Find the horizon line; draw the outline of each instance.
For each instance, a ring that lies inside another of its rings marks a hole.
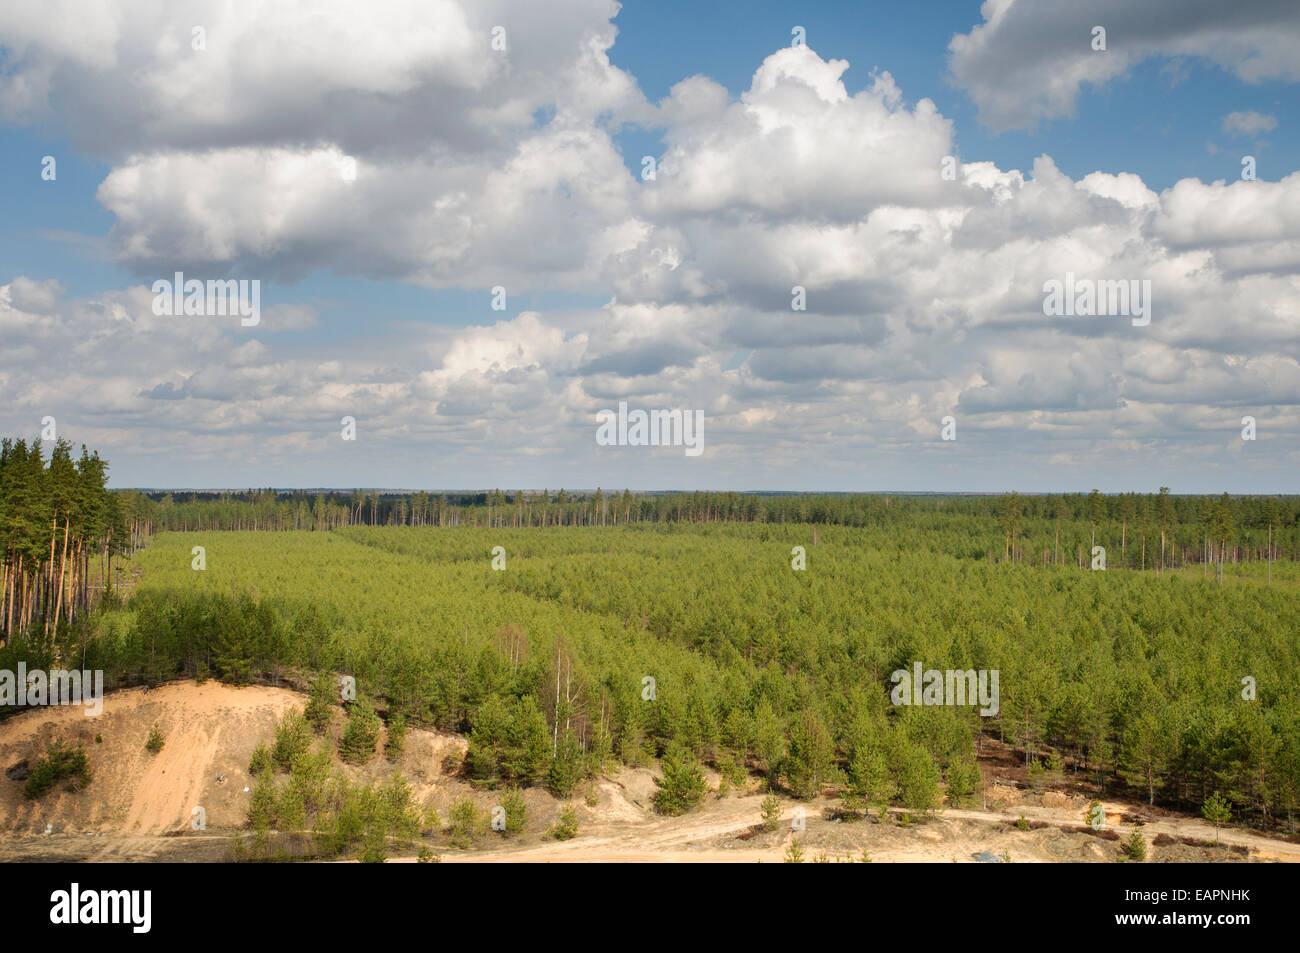
[[[602,486],[585,487],[525,488],[504,489],[500,487],[454,488],[346,487],[312,486],[286,487],[151,487],[112,487],[111,492],[231,494],[242,494],[270,490],[278,494],[300,492],[350,494],[355,492],[374,493],[381,495],[400,495],[416,493],[470,495],[500,492],[506,495],[550,493],[594,493],[598,490],[606,494],[661,495],[699,493],[733,493],[739,495],[772,496],[847,496],[851,495],[902,496],[1000,496],[1013,492],[1023,496],[1090,495],[1091,490],[915,490],[733,489],[704,488],[684,489],[606,489]],[[1248,492],[1227,490],[1206,492],[1174,492],[1171,488],[1170,495],[1180,497],[1227,495],[1249,497],[1287,497],[1300,496],[1300,491],[1270,491]],[[1158,490],[1114,490],[1098,491],[1103,496],[1116,496],[1128,494],[1158,495]]]

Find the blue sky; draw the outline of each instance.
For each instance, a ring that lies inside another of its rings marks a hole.
[[[1187,176],[1206,180],[1238,177],[1240,152],[1220,130],[1223,115],[1248,109],[1279,116],[1296,114],[1298,90],[1292,82],[1247,83],[1212,63],[1161,57],[1144,62],[1127,78],[1095,90],[1086,86],[1073,117],[1043,121],[1036,129],[992,132],[980,124],[971,97],[948,81],[948,41],[980,21],[979,2],[928,0],[921,9],[905,7],[892,13],[870,4],[755,2],[744,6],[743,17],[732,4],[705,5],[677,0],[665,3],[625,3],[615,22],[621,31],[610,60],[636,75],[648,98],[659,99],[680,79],[698,73],[710,76],[738,95],[748,87],[755,65],[791,34],[792,21],[806,28],[809,44],[825,58],[847,59],[851,65],[844,78],[851,91],[867,85],[873,69],[889,69],[910,102],[928,96],[956,125],[961,156],[967,160],[989,159],[1002,168],[1028,168],[1038,154],[1052,154],[1060,168],[1075,179],[1095,170],[1138,173],[1151,188],[1162,189]],[[1268,136],[1269,146],[1260,159],[1264,178],[1295,171],[1299,129],[1285,123]],[[636,140],[634,150],[653,148],[655,139]],[[1218,154],[1207,151],[1210,143],[1218,144]]]
[[[574,1],[547,17],[509,0],[474,7],[447,0],[438,18],[404,0],[364,9],[327,2],[310,29],[293,30],[292,6],[254,5],[242,21],[204,0],[161,14],[148,3],[123,2],[107,14],[58,0],[44,19],[15,9],[0,15],[0,321],[9,343],[0,364],[0,431],[33,436],[45,415],[111,460],[115,485],[739,488],[868,490],[1139,489],[1285,491],[1296,461],[1300,369],[1295,348],[1298,178],[1294,8],[1258,0],[1219,14],[1209,3],[1006,3],[935,2],[888,12],[871,5]],[[1123,321],[1047,325],[1035,310],[1040,280],[1068,270],[1104,279],[1153,277],[1160,294],[1155,326],[1140,336]],[[190,276],[259,278],[263,324],[162,322],[144,289],[177,269]],[[596,447],[595,413],[621,399],[646,408],[703,407],[707,451],[697,459],[666,448]],[[963,175],[949,192],[932,171],[945,153],[961,159]],[[349,155],[361,175],[345,186],[330,171]],[[361,421],[355,446],[338,441],[343,414]],[[808,287],[809,312],[789,311],[789,286]],[[1091,24],[1107,24],[1108,50],[1088,50]],[[662,163],[655,183],[639,181],[644,154]],[[1261,420],[1257,441],[1239,439],[1244,414]],[[958,440],[938,441],[940,417],[958,420]],[[492,52],[484,38],[503,23],[509,47]],[[1258,181],[1240,181],[1245,154],[1255,156]],[[58,159],[54,182],[39,176],[44,155]],[[509,291],[503,311],[488,305],[498,283]],[[793,26],[806,30],[806,48],[790,49]]]

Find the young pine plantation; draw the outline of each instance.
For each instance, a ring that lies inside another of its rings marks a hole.
[[[1160,495],[1119,497],[739,497],[734,494],[552,499],[527,501],[491,494],[440,504],[441,519],[417,519],[413,498],[327,499],[311,529],[209,529],[227,519],[254,525],[253,506],[294,508],[293,497],[174,502],[137,494],[114,505],[112,524],[135,546],[137,523],[155,531],[134,554],[110,541],[131,592],[115,593],[69,621],[56,590],[34,589],[0,651],[0,667],[103,669],[107,689],[210,677],[231,684],[315,684],[323,696],[336,695],[342,676],[356,680],[343,745],[361,751],[414,727],[458,734],[468,741],[459,769],[469,782],[519,795],[535,787],[571,799],[589,779],[623,767],[653,767],[661,780],[654,804],[662,815],[686,815],[707,794],[702,768],[800,799],[840,795],[851,809],[900,807],[916,813],[979,804],[988,747],[1010,750],[1030,774],[1064,776],[1097,797],[1119,797],[1197,816],[1278,832],[1291,826],[1300,794],[1300,569],[1295,560],[1297,501],[1290,499],[1191,499]],[[926,668],[999,672],[998,713],[983,717],[976,705],[893,705],[890,675],[920,663]],[[388,785],[335,791],[334,827],[419,831],[408,791]],[[53,570],[19,536],[26,527],[63,528],[55,514],[18,520],[11,492],[0,515],[7,573],[59,580],[58,547]],[[327,784],[328,764],[310,758],[305,734],[281,760],[282,785]],[[254,797],[253,826],[274,824],[276,792]],[[274,780],[276,756],[260,753],[262,776]],[[177,506],[200,531],[171,528]],[[87,537],[83,573],[94,567],[95,543]],[[1106,549],[1105,570],[1093,569],[1096,546]],[[303,812],[320,809],[304,786]]]

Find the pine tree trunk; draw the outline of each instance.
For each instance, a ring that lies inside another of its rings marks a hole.
[[[9,592],[6,607],[7,616],[5,629],[6,633],[6,646],[12,633],[13,613],[14,591],[14,580],[20,569],[21,556],[18,559],[15,563],[14,568],[9,577]]]
[[[7,603],[6,594],[6,587],[8,583],[9,573],[9,566],[6,558],[0,558],[0,618],[2,618],[5,607]],[[6,628],[0,641],[0,646],[8,647],[8,632]]]
[[[52,529],[49,564],[49,570],[51,577],[51,584],[53,571],[55,550],[57,535],[57,512],[52,518]],[[46,633],[48,636],[50,623],[47,605],[44,627]]]
[[[59,571],[58,590],[56,600],[54,618],[54,629],[57,634],[57,626],[63,601],[64,573],[67,560],[69,520],[65,514],[65,531]]]
[[[557,665],[555,679],[555,705],[553,735],[553,758],[555,757],[558,746],[558,731],[559,699],[560,648],[557,644]]]

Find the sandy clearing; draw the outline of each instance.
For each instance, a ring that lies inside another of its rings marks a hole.
[[[643,817],[639,823],[583,828],[573,841],[523,844],[468,851],[443,851],[442,862],[647,862],[782,863],[791,838],[799,840],[807,863],[819,854],[831,859],[857,859],[865,849],[873,862],[974,862],[974,856],[986,851],[1000,857],[1004,851],[1017,863],[1114,862],[1119,844],[1076,831],[1083,819],[1074,809],[1027,807],[1022,811],[943,810],[930,822],[909,827],[865,821],[840,823],[827,819],[839,805],[835,798],[804,802],[806,830],[791,831],[793,802],[786,801],[781,829],[743,840],[737,836],[751,831],[759,821],[761,797],[754,794],[710,800],[697,811],[680,818]],[[1300,862],[1300,845],[1234,830],[1220,832],[1223,845],[1237,844],[1251,849],[1253,859]],[[1159,820],[1144,824],[1149,860],[1158,860],[1165,848],[1150,845],[1156,833],[1214,841],[1213,828],[1195,820]],[[1028,820],[1045,822],[1048,826],[1023,832],[1013,826],[1022,812]],[[1133,825],[1111,826],[1123,838],[1133,830]],[[896,818],[902,810],[890,810]]]

